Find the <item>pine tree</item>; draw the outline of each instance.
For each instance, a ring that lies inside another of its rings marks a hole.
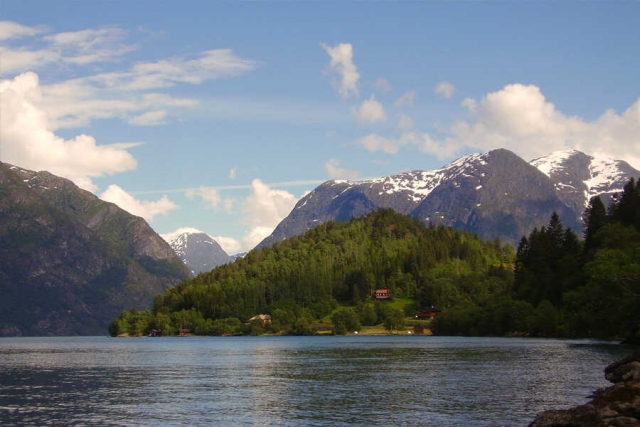
[[[607,213],[604,204],[599,196],[595,196],[591,198],[583,216],[584,220],[584,234],[585,242],[584,249],[585,255],[590,254],[595,247],[595,237],[598,231],[608,223]]]

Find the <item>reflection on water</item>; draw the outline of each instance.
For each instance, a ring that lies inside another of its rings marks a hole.
[[[38,338],[0,339],[0,419],[3,425],[127,425],[339,426],[525,426],[541,410],[584,403],[589,393],[607,384],[602,373],[604,366],[630,352],[629,348],[586,341],[478,338],[396,337],[333,337],[151,338],[129,339],[95,338]]]

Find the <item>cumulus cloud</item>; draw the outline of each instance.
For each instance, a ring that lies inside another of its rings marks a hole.
[[[398,106],[408,105],[412,105],[415,103],[416,93],[415,91],[411,90],[410,91],[406,91],[402,96],[395,101],[395,105]]]
[[[479,101],[468,99],[462,102],[469,112],[470,119],[456,121],[451,128],[451,135],[458,145],[479,148],[484,150],[502,147],[510,149],[527,159],[538,157],[556,150],[572,148],[594,155],[600,155],[628,161],[638,167],[640,166],[640,98],[621,115],[610,109],[593,121],[586,121],[579,117],[570,117],[557,110],[553,104],[547,100],[539,88],[533,85],[511,84],[496,92],[489,93]]]
[[[386,93],[392,90],[392,86],[386,78],[377,78],[374,85],[376,89],[383,93]]]
[[[222,201],[222,196],[221,198],[219,191],[215,188],[202,186],[197,189],[190,189],[186,191],[186,196],[191,199],[198,197],[201,198],[206,207],[210,209],[215,209],[219,206]]]
[[[132,214],[143,218],[148,222],[152,222],[156,215],[165,215],[169,212],[179,207],[174,203],[164,194],[159,200],[155,201],[137,200],[133,196],[117,185],[110,185],[99,197],[105,201],[113,203]]]
[[[372,123],[386,120],[386,113],[381,103],[376,100],[375,99],[373,94],[369,99],[364,101],[359,107],[353,109],[352,111],[355,117],[362,123]]]
[[[38,107],[41,96],[38,77],[35,73],[25,73],[11,80],[6,80],[0,83],[0,108],[2,112],[0,119],[0,138],[2,145],[0,153],[3,161],[36,170],[45,170],[70,179],[83,188],[91,191],[95,191],[91,178],[132,170],[137,167],[137,162],[126,149],[133,145],[98,145],[93,137],[82,134],[68,140],[59,137],[51,130],[49,116]]]
[[[231,255],[240,252],[242,248],[242,244],[236,239],[231,237],[221,236],[211,236],[222,248],[226,253]]]
[[[446,99],[450,99],[453,95],[455,91],[455,86],[451,83],[447,81],[442,81],[436,85],[435,92],[438,95]]]
[[[328,176],[332,179],[355,179],[360,176],[360,172],[358,171],[346,169],[340,167],[340,160],[333,158],[325,163],[325,170]]]
[[[357,143],[370,151],[378,151],[394,154],[404,147],[417,149],[444,159],[455,155],[465,148],[472,148],[484,151],[499,148],[508,148],[527,160],[546,155],[554,151],[572,148],[593,155],[625,160],[636,168],[640,168],[640,98],[621,113],[609,109],[592,122],[576,116],[567,116],[546,99],[541,90],[536,85],[510,84],[495,92],[490,93],[479,100],[468,98],[461,102],[468,115],[467,120],[456,120],[441,137],[414,130],[412,121],[406,117],[401,116],[398,128],[403,132],[399,137],[389,137],[373,134],[360,138]]]
[[[338,91],[342,98],[347,99],[353,95],[358,96],[359,92],[357,84],[360,77],[356,67],[353,62],[353,48],[351,44],[347,43],[341,43],[333,47],[327,45],[323,43],[321,45],[330,57],[331,59],[328,70],[336,73],[341,76],[341,81],[337,85]]]
[[[273,189],[258,179],[252,180],[252,192],[244,201],[241,208],[243,222],[250,227],[243,239],[247,248],[253,248],[265,238],[271,234],[280,221],[286,217],[297,203],[298,199],[290,193],[284,190]]]

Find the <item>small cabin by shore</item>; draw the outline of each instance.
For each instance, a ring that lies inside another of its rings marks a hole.
[[[162,330],[158,329],[151,329],[148,336],[151,337],[162,337]]]
[[[417,325],[415,325],[413,331],[415,335],[433,335],[433,332],[431,328],[427,326]]]
[[[422,320],[426,320],[435,318],[441,311],[441,310],[433,306],[429,307],[425,307],[420,310],[415,316],[415,318]]]
[[[373,297],[377,300],[393,299],[392,298],[392,294],[390,290],[388,289],[378,289],[374,291]]]
[[[253,323],[253,322],[261,324],[263,326],[268,325],[266,324],[271,324],[271,316],[267,314],[259,314],[249,319],[249,323]]]

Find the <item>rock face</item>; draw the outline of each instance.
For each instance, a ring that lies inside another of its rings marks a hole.
[[[70,181],[45,172],[34,172],[0,162],[0,336],[41,335],[106,335],[108,323],[122,310],[134,308],[145,309],[151,305],[153,297],[191,276],[190,272],[165,241],[153,231],[143,219],[132,215],[113,204],[102,201],[92,194],[79,188]]]
[[[610,365],[605,370],[605,378],[615,385],[608,388],[597,391],[591,401],[587,404],[566,410],[551,410],[540,413],[528,427],[640,427],[640,351]]]

